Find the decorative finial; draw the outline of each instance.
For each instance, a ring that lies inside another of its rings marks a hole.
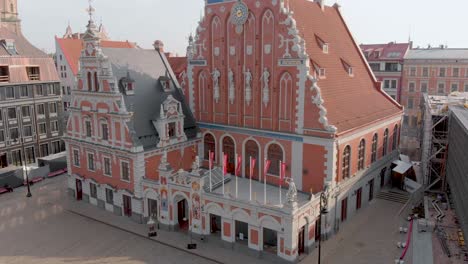
[[[88,0],[89,4],[89,7],[85,10],[88,12],[90,19],[91,22],[93,19],[93,15],[95,11],[94,7],[92,5],[93,0]]]

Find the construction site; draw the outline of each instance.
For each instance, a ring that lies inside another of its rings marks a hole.
[[[468,158],[465,153],[468,148],[468,93],[460,93],[456,92],[446,96],[424,95],[421,138],[422,146],[421,166],[422,179],[425,192],[426,219],[433,224],[433,243],[434,263],[468,263],[468,253],[465,243],[465,238],[468,233],[468,202],[464,194],[468,193]]]

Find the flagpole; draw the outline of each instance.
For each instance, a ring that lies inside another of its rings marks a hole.
[[[266,206],[266,177],[267,179],[266,174],[266,170],[264,170],[264,203]],[[266,166],[267,160],[266,158],[265,160],[265,165],[263,166]]]
[[[236,183],[235,181],[235,186],[236,200],[238,197],[238,181],[237,168],[239,164],[238,163],[238,155],[236,152],[235,159],[235,177]]]
[[[212,169],[213,165],[212,162],[213,164],[211,151],[210,149],[209,154],[209,167],[210,165],[209,174],[209,178],[210,194],[212,191]]]
[[[250,175],[249,180],[249,201],[253,200],[252,199],[252,158],[250,155],[249,172]]]
[[[224,173],[224,166],[226,166],[225,162],[224,153],[223,151],[222,154],[223,163],[222,182],[222,193],[224,198],[225,194],[225,188],[224,179],[225,181],[224,177],[226,176]]]
[[[282,185],[283,177],[286,175],[282,175],[283,173],[282,166],[282,162],[281,160],[279,165],[280,171],[280,176],[279,189],[279,193],[280,207],[282,204]]]

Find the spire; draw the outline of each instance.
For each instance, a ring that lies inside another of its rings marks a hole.
[[[73,34],[72,29],[70,23],[70,21],[68,21],[68,25],[66,29],[66,31],[63,37],[64,38],[71,38],[74,36],[72,36]]]
[[[92,5],[93,0],[88,0],[89,2],[89,6],[86,10],[89,16],[89,21],[87,26],[87,30],[83,38],[84,39],[99,39],[100,37],[100,33],[98,32],[93,18],[95,10],[93,6]]]
[[[108,40],[109,38],[108,33],[104,25],[103,24],[102,19],[101,17],[100,25],[98,29],[100,36],[101,39],[104,40]]]

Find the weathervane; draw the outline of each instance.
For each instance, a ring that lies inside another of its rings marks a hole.
[[[91,21],[93,17],[93,13],[95,12],[95,10],[92,5],[93,0],[88,0],[89,4],[89,7],[85,10],[88,12],[90,19]]]

